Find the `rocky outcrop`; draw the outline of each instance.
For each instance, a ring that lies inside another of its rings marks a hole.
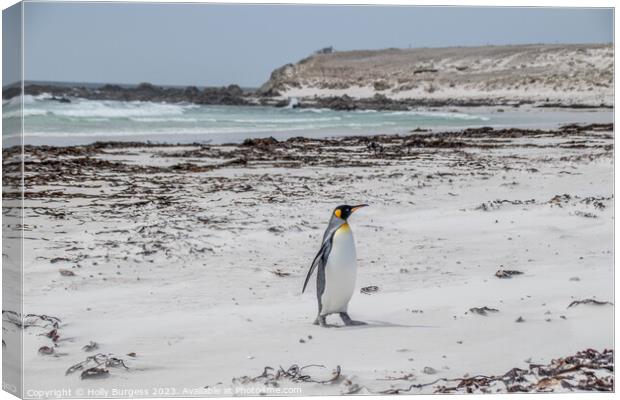
[[[393,99],[381,94],[377,94],[369,98],[353,98],[347,95],[340,96],[320,97],[304,99],[298,103],[298,107],[303,108],[325,108],[344,111],[359,110],[398,111],[402,111],[420,108],[459,107],[501,106],[512,107],[518,107],[525,104],[532,104],[532,101],[514,101],[491,99]],[[584,108],[587,106],[579,105],[574,108]],[[594,106],[588,106],[590,109]]]
[[[276,69],[272,72],[269,80],[258,89],[257,93],[259,96],[272,97],[280,96],[279,90],[283,90],[289,87],[299,87],[297,83],[294,80],[294,65],[290,63]]]
[[[251,93],[246,93],[237,85],[230,85],[226,87],[200,89],[194,86],[183,88],[160,87],[149,83],[141,83],[134,87],[124,87],[119,85],[107,84],[96,88],[80,86],[71,87],[42,84],[31,84],[24,86],[25,94],[34,95],[49,94],[52,100],[56,100],[60,102],[70,102],[72,98],[82,98],[94,100],[139,101],[166,102],[172,103],[185,102],[210,105],[244,105],[251,104]],[[20,91],[18,87],[10,87],[3,90],[3,99],[9,99],[18,95]]]

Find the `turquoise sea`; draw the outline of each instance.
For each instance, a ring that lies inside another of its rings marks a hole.
[[[506,127],[534,127],[553,128],[565,123],[613,122],[613,113],[609,110],[551,110],[514,108],[509,107],[500,112],[495,109],[474,108],[463,110],[387,111],[336,111],[325,109],[278,108],[257,106],[211,106],[191,104],[175,104],[140,102],[103,101],[79,99],[71,99],[70,104],[54,100],[48,95],[31,96],[27,95],[23,98],[24,140],[25,144],[70,145],[91,143],[95,141],[145,141],[175,143],[217,143],[240,142],[247,138],[272,136],[279,140],[296,136],[319,137],[406,133],[417,128],[430,128],[434,130],[450,130],[483,126]],[[3,146],[18,144],[20,140],[21,98],[17,97],[3,102]]]

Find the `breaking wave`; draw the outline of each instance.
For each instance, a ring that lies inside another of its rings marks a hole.
[[[486,121],[490,119],[485,116],[476,115],[461,113],[453,112],[415,111],[395,111],[388,114],[398,116],[403,116],[408,115],[417,116],[440,119],[472,120]]]
[[[58,142],[58,138],[72,137],[93,138],[102,136],[119,138],[134,136],[146,137],[150,134],[163,136],[172,142],[176,142],[179,135],[194,135],[206,141],[210,135],[234,135],[237,139],[254,135],[285,134],[292,131],[297,135],[333,135],[393,133],[409,132],[412,128],[446,126],[463,127],[489,120],[487,116],[455,112],[410,111],[379,111],[371,110],[341,111],[319,108],[279,108],[256,106],[214,106],[183,103],[160,103],[133,101],[129,102],[79,99],[71,98],[69,102],[62,102],[48,94],[35,96],[27,95],[23,97],[25,129],[27,136],[37,136],[42,141]],[[3,100],[3,122],[15,125],[21,117],[22,98]]]

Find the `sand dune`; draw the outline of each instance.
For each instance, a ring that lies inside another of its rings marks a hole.
[[[609,44],[558,45],[542,44],[526,45],[442,48],[394,49],[370,51],[346,51],[313,55],[294,64],[288,64],[274,71],[270,79],[261,89],[266,92],[277,92],[285,97],[305,98],[347,95],[356,98],[365,98],[380,94],[392,99],[491,99],[497,102],[508,99],[512,101],[519,100],[541,103],[613,105],[613,46]]]

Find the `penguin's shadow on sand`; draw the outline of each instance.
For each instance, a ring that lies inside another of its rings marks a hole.
[[[351,330],[363,329],[380,328],[436,328],[439,326],[427,325],[415,325],[397,324],[389,322],[381,321],[376,321],[364,321],[367,323],[363,325],[350,326],[344,325],[331,325],[330,328],[337,328]]]

